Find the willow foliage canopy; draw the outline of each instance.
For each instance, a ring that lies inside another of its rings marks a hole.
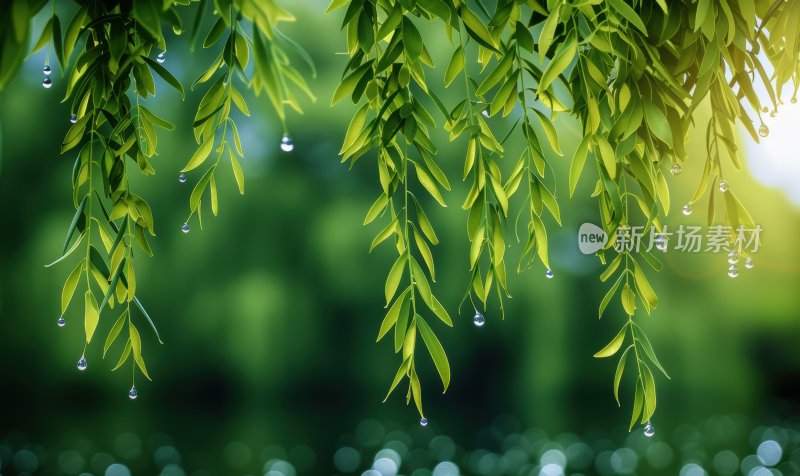
[[[662,267],[656,253],[615,248],[618,231],[640,221],[659,229],[672,208],[668,170],[679,174],[684,160],[704,161],[704,174],[684,213],[706,201],[709,223],[753,227],[753,220],[724,177],[741,166],[735,140],[738,126],[756,139],[768,133],[760,115],[777,110],[785,87],[797,94],[800,52],[800,2],[792,0],[332,0],[327,13],[342,19],[342,45],[350,57],[331,102],[351,101],[359,106],[342,138],[341,159],[352,166],[363,157],[377,163],[376,197],[363,222],[377,231],[371,246],[392,246],[397,256],[385,280],[386,312],[376,338],[392,340],[399,361],[386,398],[402,383],[407,383],[406,402],[413,401],[425,423],[416,357],[430,355],[445,391],[450,383],[450,363],[436,333],[453,322],[448,311],[456,306],[437,299],[434,246],[440,242],[426,209],[461,202],[451,213],[466,213],[471,279],[464,283],[464,298],[481,324],[488,305],[502,312],[509,295],[507,271],[542,266],[552,278],[548,238],[561,221],[559,204],[574,194],[578,181],[593,181],[599,220],[609,240],[596,256],[606,266],[599,279],[610,284],[598,314],[623,312],[627,317],[617,335],[594,355],[599,358],[619,358],[612,386],[618,403],[621,378],[633,379],[631,426],[649,421],[656,409],[656,380],[667,375],[637,319],[658,307],[658,297],[647,276]],[[67,268],[61,299],[62,316],[71,307],[83,307],[86,347],[94,342],[114,357],[117,369],[127,362],[150,379],[143,352],[159,333],[139,298],[135,266],[140,255],[150,255],[155,226],[149,203],[130,186],[130,174],[154,175],[151,160],[158,154],[158,137],[174,125],[139,103],[155,93],[155,75],[184,95],[202,96],[192,125],[197,148],[185,155],[180,177],[193,183],[183,232],[218,212],[217,168],[231,166],[239,192],[244,193],[243,151],[232,109],[250,115],[243,91],[249,88],[270,103],[284,127],[283,149],[292,150],[286,115],[300,112],[299,95],[314,99],[314,66],[301,46],[314,38],[288,38],[279,28],[293,19],[290,1],[260,0],[75,0],[57,11],[55,0],[9,0],[0,6],[0,87],[6,85],[32,51],[47,49],[43,87],[63,80],[73,120],[60,151],[73,158],[71,203],[75,210],[57,264]],[[217,56],[191,85],[182,85],[163,63],[170,36],[188,34],[193,48],[210,48]],[[556,193],[554,172],[547,159],[564,154],[554,118],[561,113],[576,117],[584,135],[569,160],[568,190]],[[441,157],[428,131],[442,125],[463,152],[459,157]],[[691,128],[706,128],[707,155],[687,158],[684,147]],[[448,43],[451,53],[449,62],[435,65],[426,44]],[[463,160],[463,174],[449,178],[440,165],[442,161]],[[464,180],[471,184],[466,196],[452,197],[450,180]],[[693,113],[707,101],[712,112],[708,123],[697,123]],[[447,105],[439,97],[444,88],[455,88],[461,101]],[[520,243],[522,260],[508,264],[505,250]],[[515,135],[525,140],[521,151],[506,147],[507,139]],[[30,31],[35,14],[48,18],[42,31]],[[444,84],[426,78],[435,67],[444,72]],[[512,116],[513,127],[495,117]]]

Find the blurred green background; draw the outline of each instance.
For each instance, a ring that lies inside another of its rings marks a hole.
[[[360,223],[379,190],[375,161],[363,158],[351,172],[336,156],[353,107],[328,104],[346,60],[340,14],[324,15],[322,2],[305,0],[291,3],[299,21],[284,28],[314,56],[320,74],[310,82],[319,99],[305,104],[305,115],[289,115],[289,128],[297,147],[289,154],[279,151],[281,127],[264,98],[249,98],[253,117],[238,120],[245,147],[246,194],[239,197],[229,168],[223,170],[220,215],[185,235],[179,231],[186,215],[191,182],[179,185],[176,175],[195,148],[190,127],[201,90],[183,101],[161,82],[158,99],[145,104],[178,125],[175,131],[161,134],[155,177],[136,177],[133,188],[151,203],[156,219],[155,259],[138,259],[139,294],[159,327],[165,346],[158,345],[149,329],[143,332],[144,352],[154,382],[137,377],[138,401],[128,400],[129,371],[109,372],[116,358],[102,361],[100,344],[90,346],[86,373],[75,370],[83,339],[81,306],[70,308],[65,329],[56,327],[61,286],[71,266],[43,267],[57,257],[72,214],[69,179],[73,158],[58,155],[60,142],[69,125],[62,78],[55,73],[51,91],[40,88],[43,53],[28,60],[11,86],[0,94],[2,139],[0,170],[0,458],[2,474],[15,474],[14,461],[21,447],[36,453],[39,474],[70,474],[69,457],[83,455],[86,471],[101,475],[111,460],[126,462],[134,474],[153,474],[174,456],[151,457],[159,448],[176,448],[188,474],[258,474],[270,458],[288,459],[303,474],[335,473],[333,454],[344,445],[365,452],[394,429],[426,446],[436,432],[448,434],[457,449],[450,458],[481,448],[501,454],[505,435],[538,428],[528,439],[586,440],[595,454],[627,444],[645,452],[637,429],[626,441],[632,391],[626,378],[619,409],[610,388],[616,361],[591,358],[617,331],[624,317],[617,299],[601,321],[595,309],[608,287],[598,282],[599,262],[577,250],[577,228],[585,221],[597,222],[596,204],[589,198],[594,180],[585,176],[574,199],[566,194],[567,169],[578,135],[576,123],[564,115],[557,120],[565,157],[552,157],[564,225],[551,227],[551,259],[556,279],[546,280],[541,265],[508,278],[513,298],[507,302],[505,322],[490,307],[484,328],[472,326],[472,309],[456,310],[468,280],[466,214],[459,209],[467,188],[459,182],[447,197],[448,209],[426,204],[442,243],[434,249],[439,279],[434,289],[456,320],[455,329],[436,328],[453,368],[453,383],[444,397],[432,365],[423,354],[421,370],[429,429],[419,430],[416,410],[403,404],[403,390],[381,404],[399,360],[386,342],[374,343],[383,313],[383,280],[394,258],[388,246],[368,254],[369,242],[382,225],[363,228]],[[666,465],[639,461],[639,474],[675,474],[691,458],[711,468],[716,449],[688,455],[680,444],[695,438],[710,445],[727,443],[741,457],[754,451],[751,430],[769,424],[796,425],[799,406],[800,342],[800,209],[788,199],[800,186],[796,180],[783,189],[766,187],[746,170],[726,176],[766,233],[754,267],[729,280],[725,255],[667,253],[663,273],[650,273],[661,302],[651,317],[638,316],[673,380],[660,379],[655,438],[676,448]],[[705,157],[703,112],[690,139],[690,156],[681,176],[671,177],[673,210],[666,224],[704,224],[704,205],[689,218],[677,212],[694,191]],[[165,64],[186,86],[211,58],[211,51],[190,52],[185,38],[171,37]],[[442,129],[435,131],[441,167],[457,178],[465,143],[448,144]],[[446,63],[448,46],[434,29],[425,36],[439,64]],[[455,86],[443,96],[450,106],[464,93]],[[418,460],[418,467],[433,468],[437,458],[433,453]],[[501,137],[514,121],[491,120]],[[506,166],[512,166],[520,145],[512,142]],[[434,71],[428,80],[440,89],[442,72]],[[105,332],[113,325],[110,314],[100,325]],[[751,153],[746,162],[754,166],[763,158]],[[604,472],[597,465],[583,469],[583,473]],[[787,121],[782,110],[772,122]],[[365,459],[356,472],[370,467]]]

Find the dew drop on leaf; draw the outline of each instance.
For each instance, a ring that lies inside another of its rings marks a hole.
[[[57,319],[57,323],[58,327],[64,327],[66,323],[66,322],[63,316],[61,316]]]
[[[649,437],[653,437],[655,434],[655,430],[652,424],[648,421],[645,425],[643,431],[644,435],[649,438]]]
[[[48,77],[45,77],[42,82],[42,84],[43,88],[47,89],[51,88],[52,84],[52,80]]]
[[[47,76],[50,76],[52,72],[51,67],[48,65],[44,65],[43,70],[43,74]]]
[[[157,55],[156,60],[159,64],[162,64],[166,61],[165,52],[162,52]]]
[[[735,265],[731,265],[728,269],[728,277],[732,278],[737,278],[739,274],[739,271],[737,266]]]
[[[728,191],[729,189],[729,185],[727,181],[725,180],[721,180],[719,184],[719,190],[724,193]]]
[[[87,361],[84,355],[82,355],[79,360],[78,359],[77,366],[78,370],[83,371],[85,371],[87,367]]]
[[[184,183],[187,181],[187,177],[185,173],[180,173],[178,178],[179,182],[180,183]]]
[[[729,264],[733,265],[738,263],[739,259],[739,255],[735,251],[731,251],[730,253],[729,251],[728,257],[727,259]]]
[[[420,426],[424,427],[428,425],[428,419],[424,417],[420,419]]]
[[[545,274],[546,278],[548,279],[552,279],[554,276],[554,272],[550,269],[548,269]]]
[[[682,169],[681,165],[676,163],[672,166],[671,171],[672,175],[676,176],[681,174],[682,170]]]
[[[758,132],[761,137],[767,137],[769,134],[769,129],[765,124],[761,124],[760,128],[759,128]]]
[[[682,211],[683,215],[688,216],[692,214],[692,209],[691,205],[687,204],[683,206]]]
[[[70,118],[70,122],[73,124],[77,122],[77,116],[76,114],[72,114]]]
[[[128,394],[128,395],[131,400],[135,400],[138,396],[138,392],[134,385],[132,386]]]
[[[748,257],[745,262],[745,267],[748,269],[752,269],[754,266],[752,259]]]
[[[184,233],[189,233],[190,229],[190,227],[188,223],[184,223],[181,228],[181,231]]]

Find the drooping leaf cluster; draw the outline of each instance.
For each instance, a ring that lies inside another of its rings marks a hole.
[[[677,175],[686,160],[704,160],[705,173],[689,206],[701,199],[727,168],[740,169],[734,126],[738,123],[756,140],[767,133],[760,114],[779,107],[782,88],[791,82],[797,91],[800,3],[777,0],[714,1],[570,0],[501,0],[493,2],[458,0],[333,0],[328,11],[341,9],[350,58],[333,101],[348,97],[361,106],[351,122],[341,154],[353,163],[369,151],[376,151],[382,193],[368,213],[365,225],[385,213],[390,223],[376,236],[376,243],[392,237],[400,256],[387,277],[387,289],[395,287],[404,263],[413,260],[407,229],[417,230],[413,213],[426,203],[410,189],[424,191],[444,206],[449,180],[439,163],[427,129],[438,122],[428,116],[426,107],[439,112],[452,141],[463,137],[464,179],[473,182],[461,207],[468,212],[469,267],[473,271],[464,299],[485,309],[494,289],[502,316],[504,298],[508,296],[505,261],[509,229],[524,237],[520,270],[540,261],[551,278],[547,227],[561,222],[554,178],[546,157],[563,155],[555,118],[561,112],[577,117],[584,136],[572,154],[568,180],[569,196],[576,192],[580,180],[594,180],[599,219],[610,240],[597,256],[607,266],[600,278],[614,283],[600,304],[600,317],[618,295],[626,317],[620,332],[596,357],[611,357],[624,348],[614,379],[615,398],[627,363],[633,361],[634,393],[631,424],[649,421],[656,408],[654,368],[667,376],[641,326],[633,320],[639,302],[648,315],[659,303],[644,268],[661,269],[656,252],[615,250],[617,233],[640,220],[660,234],[670,207],[669,169]],[[412,360],[415,338],[418,313],[403,306],[404,293],[385,317],[380,335],[395,327],[395,351],[403,350],[402,363],[391,389],[405,376],[421,414],[418,379]],[[684,147],[698,108],[708,100],[711,105],[707,157],[687,157]],[[751,218],[726,181],[720,188],[725,200],[721,222],[730,227],[754,226]],[[447,64],[435,65],[425,45],[449,39],[452,53]],[[444,87],[457,87],[464,99],[448,108],[436,94]],[[424,69],[445,68],[444,85],[427,83]],[[523,150],[512,150],[505,143],[513,133],[525,138]],[[436,345],[428,347],[445,383],[441,352]],[[425,245],[417,249],[433,273],[433,259]],[[713,187],[709,199],[709,223],[716,219]],[[418,171],[416,184],[407,173],[409,162]],[[436,37],[422,38],[420,31],[436,29]],[[495,120],[498,115],[515,119],[509,131],[509,122]],[[758,97],[758,89],[767,90],[767,98]],[[407,280],[416,282],[413,267]],[[413,197],[410,210],[404,197]]]
[[[270,0],[135,0],[131,2],[79,1],[69,15],[59,14],[52,0],[52,11],[31,52],[48,49],[44,70],[46,87],[64,79],[65,101],[70,105],[72,124],[63,141],[61,153],[75,156],[72,178],[75,214],[67,232],[61,257],[51,265],[79,259],[66,279],[62,293],[61,314],[67,313],[75,294],[82,289],[85,336],[84,354],[98,331],[107,332],[103,357],[119,342],[119,356],[115,370],[129,360],[149,379],[139,329],[144,322],[156,328],[137,295],[135,254],[153,255],[147,238],[155,236],[154,216],[148,203],[130,187],[130,173],[154,174],[158,148],[158,129],[174,130],[173,124],[144,105],[139,101],[156,95],[156,75],[185,98],[185,87],[167,70],[167,37],[184,33],[184,16],[192,22],[191,39],[193,45],[202,37],[202,48],[215,48],[224,37],[224,45],[208,69],[197,78],[192,88],[208,83],[193,125],[199,150],[188,158],[184,173],[206,164],[210,156],[214,158],[194,187],[189,200],[190,216],[201,216],[201,205],[206,195],[215,216],[219,207],[215,171],[223,155],[229,158],[240,193],[244,193],[244,179],[240,162],[244,153],[235,122],[230,116],[232,105],[247,116],[250,112],[241,91],[251,87],[257,95],[265,92],[286,130],[285,106],[301,111],[295,91],[314,97],[301,74],[290,64],[290,53],[307,60],[308,55],[278,29],[280,23],[293,20],[292,15]],[[3,70],[0,87],[6,85],[28,51],[31,18],[49,2],[16,0],[3,4],[12,14],[4,15],[0,34],[4,39],[1,61]],[[250,74],[245,71],[249,63],[255,64]],[[212,23],[203,19],[212,15]]]
[[[345,135],[340,155],[352,165],[364,156],[375,158],[380,189],[363,223],[383,221],[371,247],[391,242],[397,255],[385,282],[386,311],[377,340],[389,335],[401,360],[388,394],[407,378],[406,402],[413,401],[423,416],[421,383],[415,358],[419,336],[447,390],[451,368],[433,324],[453,325],[451,317],[434,292],[436,273],[434,249],[439,240],[425,207],[446,205],[451,186],[430,131],[439,125],[463,148],[463,173],[456,177],[469,182],[469,192],[458,200],[467,215],[468,265],[471,273],[462,302],[484,312],[495,302],[501,316],[508,296],[506,250],[516,241],[522,246],[517,271],[541,264],[552,278],[547,229],[561,222],[558,190],[550,161],[571,153],[567,182],[570,197],[591,180],[602,228],[611,239],[597,255],[606,267],[599,278],[612,284],[598,307],[601,317],[617,298],[624,315],[622,327],[596,357],[621,355],[613,381],[616,399],[626,368],[633,377],[632,425],[650,420],[656,408],[655,370],[667,375],[636,317],[640,305],[648,315],[659,303],[645,270],[661,268],[656,251],[615,248],[633,224],[641,221],[667,239],[663,221],[671,208],[668,170],[677,176],[686,160],[704,161],[704,172],[698,188],[684,208],[684,214],[708,194],[708,222],[753,227],[753,220],[724,177],[740,167],[735,131],[737,123],[756,139],[769,133],[760,115],[777,111],[789,83],[797,93],[800,44],[800,2],[779,0],[496,0],[333,0],[327,10],[341,16],[348,61],[332,101],[348,98],[358,106]],[[200,172],[189,198],[189,222],[196,214],[200,225],[204,203],[215,216],[220,206],[216,172],[222,160],[230,162],[239,192],[244,192],[243,149],[233,112],[250,115],[243,93],[248,88],[268,99],[286,130],[286,108],[301,112],[297,95],[315,96],[291,58],[311,62],[306,53],[278,27],[294,17],[272,0],[135,0],[122,3],[78,0],[68,15],[58,14],[54,0],[51,14],[33,49],[54,53],[74,118],[61,150],[76,157],[72,175],[74,215],[58,263],[79,257],[62,290],[62,314],[79,288],[83,291],[86,345],[106,322],[105,314],[118,313],[107,335],[104,354],[118,341],[123,345],[117,368],[129,359],[147,376],[135,313],[153,324],[137,297],[134,254],[151,254],[148,238],[156,235],[150,206],[129,185],[129,173],[155,174],[159,129],[171,130],[174,126],[139,102],[155,93],[156,75],[185,96],[184,88],[162,63],[170,34],[183,34],[186,18],[193,47],[213,48],[218,54],[188,90],[203,95],[192,125],[197,147],[187,158],[182,173]],[[11,0],[0,5],[0,89],[11,80],[29,50],[31,18],[48,5],[46,0]],[[707,157],[686,157],[686,136],[693,127],[706,127]],[[583,135],[578,145],[559,140],[558,114],[576,117]],[[427,46],[432,41],[450,43],[450,57],[437,66]],[[439,98],[442,88],[455,88],[463,99],[449,106]],[[698,126],[695,112],[706,102],[712,111],[708,124]],[[436,66],[444,70],[444,84],[427,80]],[[523,147],[512,146],[509,137],[522,137]]]

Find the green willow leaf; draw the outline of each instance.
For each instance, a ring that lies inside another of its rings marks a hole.
[[[416,319],[418,329],[429,352],[441,379],[444,388],[443,391],[445,393],[450,383],[451,375],[449,362],[445,353],[444,349],[436,336],[425,320],[418,316]]]
[[[84,325],[85,329],[86,343],[90,343],[99,322],[99,313],[96,301],[90,289],[85,292],[85,304]]]
[[[579,179],[582,173],[588,154],[590,141],[590,136],[585,136],[576,149],[573,156],[571,163],[569,177],[569,183],[570,197],[573,197]]]
[[[623,344],[628,326],[626,324],[609,343],[602,349],[593,355],[596,358],[603,358],[612,356],[617,353]]]
[[[385,294],[387,306],[389,305],[400,283],[405,266],[408,259],[407,255],[400,255],[395,262],[389,272],[385,285]]]
[[[66,280],[62,291],[61,306],[61,314],[63,315],[66,311],[77,287],[81,274],[84,268],[84,261],[80,261],[68,276]]]
[[[623,374],[626,363],[627,356],[631,349],[635,346],[632,344],[626,348],[619,360],[615,373],[613,386],[614,388],[614,396],[616,401],[619,407],[621,405],[619,397],[619,388]]]
[[[554,54],[552,59],[545,69],[539,82],[539,91],[547,91],[550,86],[567,68],[573,61],[577,52],[578,42],[575,33],[571,32],[565,40],[559,47]]]
[[[128,313],[127,308],[120,316],[115,323],[108,335],[105,342],[103,352],[103,357],[104,359],[108,351],[115,341],[119,335],[124,325],[127,321],[128,317]]]

